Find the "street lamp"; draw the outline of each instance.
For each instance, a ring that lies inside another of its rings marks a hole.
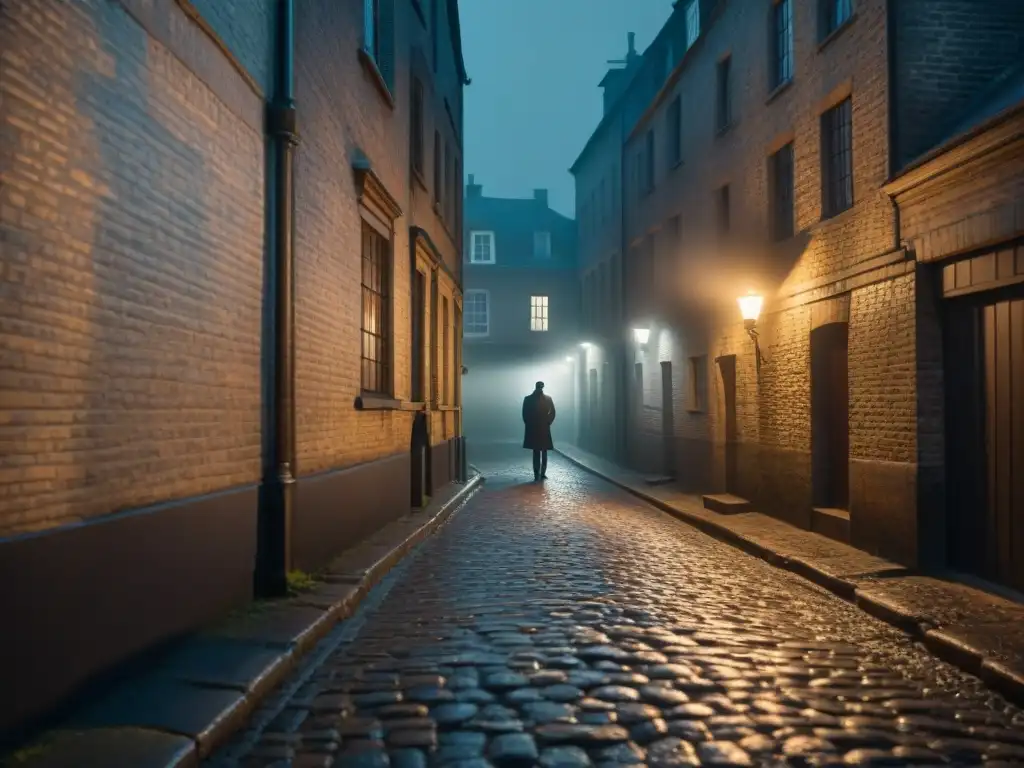
[[[755,327],[763,306],[764,297],[750,290],[748,294],[737,299],[744,324],[744,327],[754,344],[758,371],[762,363],[766,361],[761,352],[758,333]]]
[[[650,333],[650,328],[638,328],[633,329],[634,340],[641,346],[646,345],[649,339]]]

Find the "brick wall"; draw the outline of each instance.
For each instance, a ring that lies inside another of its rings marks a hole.
[[[190,0],[191,4],[220,39],[224,41],[235,57],[265,93],[269,95],[273,89],[272,54],[275,25],[274,13],[277,4],[271,0],[244,0],[240,2],[226,2],[222,0]]]
[[[139,15],[179,47],[192,66],[150,35],[118,2],[25,0],[0,5],[0,44],[5,62],[0,71],[0,239],[4,248],[0,335],[5,390],[0,402],[0,439],[3,445],[0,529],[36,528],[258,481],[260,466],[260,318],[263,245],[263,145],[259,121],[260,101],[172,3]]]
[[[410,225],[426,228],[448,266],[459,263],[456,237],[436,221],[431,207],[413,204],[410,173],[410,86],[413,63],[429,49],[429,31],[408,3],[396,3],[394,71],[390,104],[357,54],[362,42],[362,5],[324,0],[303,0],[297,7],[296,93],[301,140],[296,157],[296,271],[297,459],[300,475],[359,463],[408,450],[413,415],[407,411],[357,411],[353,405],[360,391],[361,259],[361,220],[352,170],[352,159],[363,154],[404,212],[394,223],[392,293],[394,397],[404,401],[410,398]],[[443,17],[439,50],[443,57],[430,103],[425,144],[429,169],[432,165],[433,125],[448,126],[449,142],[457,148],[461,146],[446,115],[437,113],[446,93],[458,94],[449,36]],[[451,435],[454,416],[432,415],[432,440],[436,443]]]
[[[981,3],[971,0],[902,0],[893,3],[895,26],[894,47],[897,100],[897,138],[896,165],[900,167],[931,149],[950,134],[973,104],[986,95],[997,77],[1024,60],[1024,4],[1016,0],[991,0]]]
[[[850,462],[862,461],[861,477],[869,477],[880,465],[915,466],[915,296],[913,272],[896,248],[894,209],[882,188],[888,176],[888,108],[885,1],[862,0],[849,23],[821,45],[815,4],[793,2],[793,80],[774,92],[768,80],[770,3],[724,5],[708,30],[686,55],[683,65],[626,143],[626,239],[635,254],[653,251],[655,265],[639,257],[628,260],[627,284],[633,287],[630,315],[672,335],[673,388],[683,388],[689,357],[707,355],[709,406],[707,414],[674,413],[675,435],[681,450],[703,469],[699,490],[723,490],[730,471],[732,488],[752,498],[760,508],[808,525],[811,501],[811,329],[825,322],[849,322]],[[849,97],[852,103],[853,207],[831,218],[822,219],[821,113]],[[795,237],[780,246],[769,246],[769,155],[790,141],[794,146]],[[732,126],[722,135],[716,129],[714,109],[684,108],[681,166],[672,168],[666,160],[667,109],[677,95],[684,105],[715,104],[717,63],[730,57]],[[758,328],[765,361],[758,372],[753,343],[743,329],[735,298],[753,288],[767,297]],[[648,443],[661,435],[660,372],[651,350],[645,355],[646,399],[656,405],[639,426]],[[651,128],[656,132],[654,192],[643,194],[635,171]],[[735,448],[727,448],[724,370],[736,356]],[[729,185],[730,232],[716,233],[716,190]],[[860,490],[865,481],[851,491],[851,511],[876,503]],[[913,514],[912,484],[896,502]],[[675,245],[669,219],[681,218],[681,242]],[[661,289],[669,288],[659,302],[652,299],[652,274]],[[681,466],[677,472],[692,481],[694,473]],[[728,468],[730,452],[736,454],[735,471]]]

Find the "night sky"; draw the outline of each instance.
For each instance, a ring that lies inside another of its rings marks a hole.
[[[484,186],[484,195],[528,198],[535,187],[549,187],[552,208],[574,216],[573,180],[568,170],[603,114],[599,82],[608,68],[607,60],[624,58],[629,30],[636,33],[639,53],[650,43],[672,10],[670,0],[461,0],[460,9],[465,60],[472,83],[466,90],[465,141],[465,170]]]

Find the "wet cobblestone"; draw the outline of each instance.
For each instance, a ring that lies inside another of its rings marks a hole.
[[[974,679],[938,660],[896,630],[791,574],[779,571],[668,517],[561,460],[554,460],[545,485],[527,482],[527,464],[484,467],[488,488],[393,575],[381,604],[368,610],[357,636],[334,650],[291,697],[271,704],[282,710],[264,727],[253,726],[206,764],[236,768],[300,766],[614,766],[640,763],[659,766],[1024,764],[1024,716]]]

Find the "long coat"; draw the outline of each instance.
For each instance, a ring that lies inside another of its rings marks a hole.
[[[536,391],[524,398],[522,414],[525,427],[525,433],[523,447],[532,450],[553,450],[553,444],[550,427],[555,419],[556,413],[552,398],[541,392]]]

